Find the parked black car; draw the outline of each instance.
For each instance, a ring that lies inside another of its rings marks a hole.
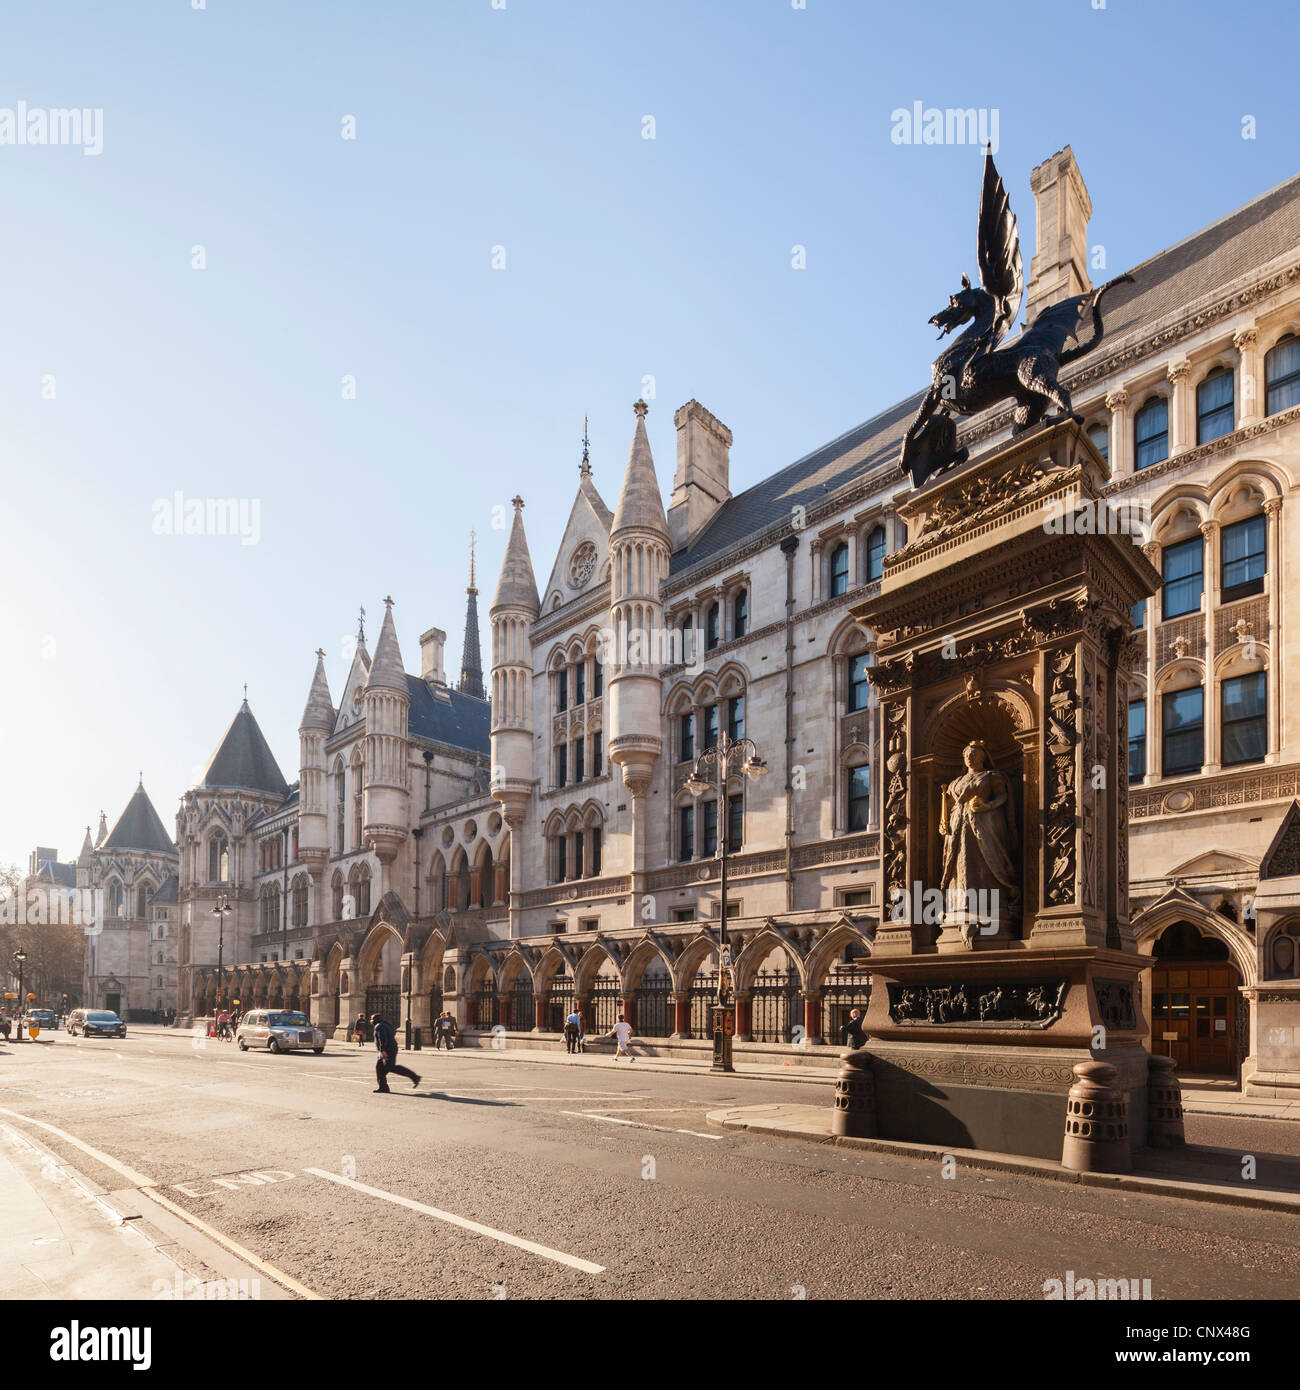
[[[126,1026],[116,1013],[99,1010],[77,1009],[68,1016],[66,1030],[70,1036],[82,1035],[88,1038],[93,1036],[126,1037]]]

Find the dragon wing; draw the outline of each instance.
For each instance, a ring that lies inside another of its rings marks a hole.
[[[978,229],[978,261],[982,286],[996,302],[994,347],[1002,339],[1013,324],[1019,311],[1024,289],[1023,269],[1016,218],[1012,212],[1002,180],[995,167],[991,150],[986,150]]]

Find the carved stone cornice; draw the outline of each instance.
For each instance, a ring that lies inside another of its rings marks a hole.
[[[1255,422],[1211,442],[1179,453],[1163,461],[1121,478],[1113,480],[1103,488],[1103,495],[1107,496],[1133,489],[1151,478],[1161,477],[1219,454],[1226,453],[1250,441],[1300,421],[1300,404]]]

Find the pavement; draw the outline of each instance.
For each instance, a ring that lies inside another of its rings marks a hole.
[[[392,1095],[374,1096],[374,1050],[331,1041],[323,1055],[246,1053],[186,1031],[139,1027],[123,1041],[43,1037],[38,1044],[0,1046],[0,1122],[68,1171],[143,1238],[130,1246],[107,1219],[90,1263],[119,1271],[118,1296],[144,1297],[169,1274],[175,1289],[247,1282],[247,1298],[630,1299],[1042,1299],[1046,1282],[1074,1273],[1151,1278],[1154,1298],[1300,1299],[1300,1212],[1191,1201],[1158,1184],[1143,1190],[1094,1186],[964,1153],[945,1165],[932,1154],[791,1141],[788,1135],[712,1123],[709,1116],[754,1105],[823,1107],[830,1077],[707,1074],[707,1068],[473,1048],[402,1055],[422,1077],[418,1088],[394,1077]],[[0,1176],[14,1213],[0,1224],[0,1265],[30,1265],[44,1235],[85,1242],[97,1232],[56,1224],[38,1164],[22,1174],[27,1195],[10,1197],[16,1152],[0,1142],[10,1161]],[[1218,1115],[1188,1119],[1189,1140],[1233,1152],[1300,1156],[1300,1125]],[[51,1269],[42,1283],[60,1297],[77,1291]],[[6,1290],[10,1297],[36,1296],[34,1282]]]
[[[1278,1155],[1257,1156],[1250,1179],[1243,1179],[1242,1155],[1237,1151],[1195,1145],[1184,1148],[1141,1151],[1132,1172],[1121,1174],[1083,1173],[1067,1170],[1057,1161],[968,1149],[958,1151],[961,1163],[982,1170],[1032,1175],[1052,1180],[1131,1192],[1143,1192],[1191,1200],[1300,1214],[1300,1158]],[[788,1104],[742,1106],[708,1112],[707,1121],[720,1127],[941,1162],[955,1152],[949,1148],[906,1141],[832,1135],[831,1113],[822,1105]]]

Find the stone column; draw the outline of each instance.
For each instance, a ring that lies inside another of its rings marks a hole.
[[[804,991],[804,1033],[806,1045],[823,1045],[824,1040],[821,1035],[822,1007],[822,996],[820,991]]]
[[[1264,412],[1264,385],[1260,378],[1259,361],[1257,348],[1258,332],[1253,326],[1241,330],[1234,335],[1233,342],[1240,356],[1236,424],[1238,428],[1261,418]]]
[[[1195,445],[1195,433],[1190,391],[1187,384],[1190,367],[1189,361],[1183,359],[1168,364],[1166,375],[1173,388],[1169,416],[1170,435],[1169,440],[1169,451],[1171,457]]]
[[[1105,404],[1111,415],[1109,431],[1109,463],[1112,476],[1116,478],[1132,474],[1134,465],[1132,439],[1132,426],[1128,395],[1123,389],[1116,389],[1106,395]]]
[[[821,539],[815,539],[809,542],[809,552],[811,568],[810,603],[818,603],[823,596],[823,543]]]
[[[1267,743],[1266,762],[1275,763],[1280,759],[1281,735],[1280,705],[1282,688],[1280,643],[1278,638],[1282,596],[1281,498],[1274,497],[1264,500],[1263,507],[1266,517],[1266,546],[1268,613],[1268,630],[1254,635],[1261,641],[1267,641],[1270,653],[1269,667],[1266,684],[1268,702],[1267,717]]]
[[[534,1003],[535,1007],[536,1031],[546,1031],[548,1023],[548,1005],[546,993],[542,993],[535,996]]]
[[[492,906],[499,906],[508,902],[509,888],[506,871],[507,865],[498,859],[493,866],[493,883]]]
[[[1220,587],[1220,527],[1216,520],[1208,520],[1201,523],[1199,528],[1203,538],[1204,554],[1203,558],[1204,586],[1201,620],[1205,627],[1205,655],[1203,665],[1203,689],[1205,741],[1203,771],[1209,773],[1218,772],[1221,766],[1220,733],[1220,709],[1217,686],[1214,679],[1214,634],[1210,608],[1218,602]]]
[[[741,1042],[752,1042],[752,997],[748,990],[736,993],[736,1031],[735,1040]]]
[[[677,1039],[689,1038],[690,1032],[690,994],[686,992],[676,992],[671,995],[674,1008],[674,1031],[672,1036]]]
[[[510,1005],[510,993],[502,993],[497,997],[498,1009],[498,1024],[504,1028],[509,1029],[512,1022],[509,1015]]]

